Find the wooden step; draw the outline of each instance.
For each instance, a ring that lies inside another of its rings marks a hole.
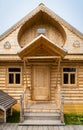
[[[60,113],[50,112],[51,113],[47,112],[43,113],[45,112],[26,112],[25,111],[24,116],[60,116]]]
[[[24,126],[22,125],[26,126],[24,125],[29,126],[35,125],[33,126],[39,126],[43,125],[44,126],[49,126],[47,125],[52,126],[62,126],[66,124],[62,123],[61,122],[60,120],[26,120],[22,123],[20,123],[18,124]]]
[[[47,113],[49,112],[43,112],[45,113],[41,112],[37,113],[38,112],[33,113],[33,112],[28,113],[30,112],[25,112],[24,115],[24,120],[28,119],[29,120],[57,120],[55,119],[60,120],[60,113],[51,113],[53,112],[49,113],[51,112]]]
[[[46,103],[48,104],[42,103],[43,104],[39,103],[37,104],[28,104],[27,108],[24,109],[24,122],[19,124],[20,125],[45,125],[43,126],[48,125],[64,125],[64,123],[61,123],[60,117],[61,117],[60,109],[58,108],[56,104]]]
[[[25,112],[59,112],[61,110],[57,109],[48,109],[50,108],[46,109],[36,109],[28,108],[30,109],[26,109]]]
[[[24,110],[24,111],[31,112],[59,112],[59,109],[56,104],[46,103],[48,104],[42,103],[44,104],[38,103],[40,104],[28,104],[27,108],[25,109]]]

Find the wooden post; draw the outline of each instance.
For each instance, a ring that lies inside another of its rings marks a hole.
[[[26,80],[26,84],[24,86],[24,108],[25,108],[27,104],[26,103],[26,98],[27,100],[26,94],[26,90],[28,86],[27,79],[27,75],[26,64],[26,60],[28,59],[24,58],[24,72]]]
[[[61,103],[60,94],[60,86],[58,84],[58,79],[60,68],[60,64],[61,58],[58,58],[58,62],[57,73],[56,81],[55,94],[55,101],[57,97],[57,104],[60,109],[60,101]]]
[[[65,96],[61,95],[61,122],[64,123],[64,97]]]
[[[22,95],[20,95],[20,122],[24,121],[23,120],[23,110],[22,99]]]
[[[61,58],[59,58],[57,71],[57,75],[56,84],[57,92],[58,100],[59,100],[58,104],[60,108],[61,116],[61,122],[64,123],[64,113],[63,111],[64,107],[63,109],[64,105],[64,98],[61,94],[61,90],[59,85],[57,85],[58,81],[58,78],[60,70],[60,66]]]
[[[10,110],[11,111],[10,114],[12,117],[12,106]]]
[[[26,59],[24,59],[24,72],[26,80],[26,88],[27,86],[27,78],[26,67]]]
[[[4,123],[6,123],[6,109],[4,112]]]
[[[56,86],[57,88],[58,79],[60,67],[61,58],[57,59],[59,60],[58,63],[57,74],[56,82]]]

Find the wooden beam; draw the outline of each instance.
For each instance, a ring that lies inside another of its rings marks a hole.
[[[57,74],[56,82],[56,86],[57,88],[58,79],[60,67],[61,57],[58,62]]]
[[[29,57],[24,57],[24,60],[31,59],[60,59],[62,57],[58,56],[31,56]]]
[[[6,109],[4,112],[4,123],[6,123]]]
[[[21,94],[20,97],[20,122],[23,122],[23,105],[22,101],[23,99]]]
[[[26,87],[27,85],[27,74],[26,71],[27,73],[26,68],[26,59],[24,59],[24,72],[26,80]],[[24,89],[25,89],[25,88],[24,87]]]
[[[11,106],[10,110],[11,112],[10,113],[11,117],[13,112],[12,111],[13,111]]]

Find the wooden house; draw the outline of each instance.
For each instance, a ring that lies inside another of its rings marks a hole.
[[[21,103],[21,121],[26,118],[27,113],[31,112],[35,113],[33,115],[41,113],[41,120],[43,119],[42,115],[47,113],[47,118],[51,114],[55,113],[59,113],[60,119],[63,123],[63,113],[83,113],[83,34],[78,31],[64,20],[58,16],[43,4],[40,4],[37,8],[32,11],[20,21],[11,28],[0,37],[0,89],[6,92],[13,97],[18,100],[18,104]],[[23,115],[23,110],[24,112],[25,115]]]

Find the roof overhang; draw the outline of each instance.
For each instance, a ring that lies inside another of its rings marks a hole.
[[[0,62],[20,62],[21,60],[21,59],[16,53],[15,55],[9,54],[10,55],[3,54],[5,55],[0,54]]]
[[[0,110],[5,111],[7,110],[17,103],[17,100],[12,97],[6,93],[4,91],[0,90]]]
[[[20,27],[20,28],[25,24],[31,20],[29,19],[31,19],[37,15],[35,14],[39,14],[37,13],[42,12],[48,15],[49,15],[51,20],[52,20],[53,18],[56,23],[57,26],[58,24],[60,28],[60,25],[62,25],[69,29],[69,30],[73,32],[82,39],[83,39],[83,34],[76,29],[64,20],[56,14],[43,4],[39,4],[39,6],[33,10],[31,12],[18,22],[12,27],[0,36],[0,42],[2,40],[14,31],[18,28]]]
[[[64,60],[73,61],[81,61],[82,63],[83,59],[83,55],[81,54],[69,54],[65,56],[64,59]]]
[[[56,43],[55,43],[47,38],[47,37],[41,34],[42,35],[40,35],[29,43],[29,44],[26,45],[21,49],[20,50],[18,53],[18,55],[22,58],[26,57],[24,56],[29,56],[30,52],[31,52],[37,48],[38,47],[39,47],[43,45],[44,46],[48,49],[49,48],[54,54],[55,57],[57,53],[58,56],[64,57],[67,53],[67,51],[65,50],[60,46]]]

